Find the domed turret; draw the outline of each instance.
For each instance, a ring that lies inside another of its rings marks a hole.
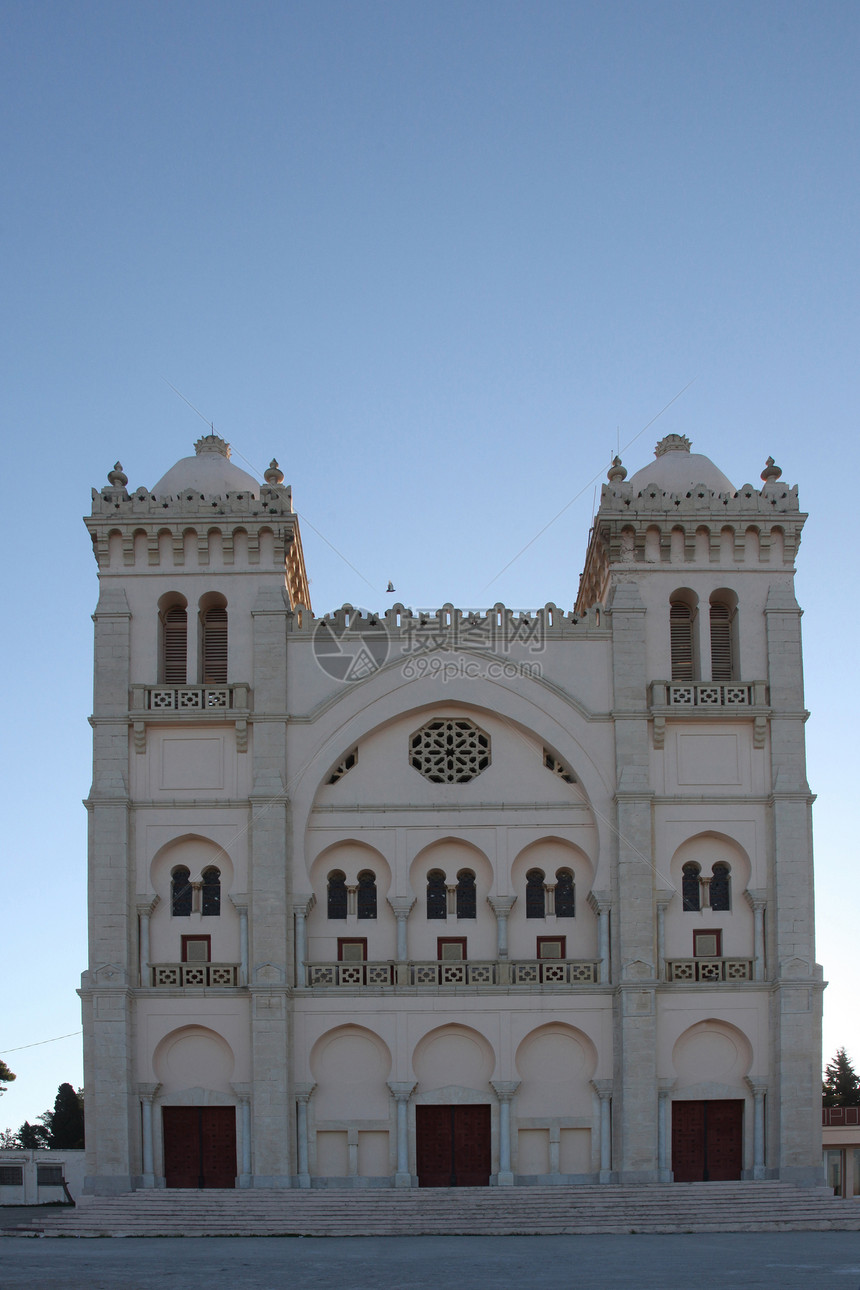
[[[690,440],[684,435],[670,434],[662,439],[655,447],[655,461],[636,472],[628,482],[634,493],[642,492],[649,484],[655,484],[665,492],[674,493],[685,493],[699,483],[717,493],[727,493],[734,495],[736,489],[724,473],[705,454],[692,454]]]
[[[231,449],[228,443],[213,433],[198,440],[195,445],[195,456],[182,458],[163,475],[153,487],[152,493],[159,498],[175,496],[189,490],[209,497],[222,496],[228,493],[246,493],[255,498],[259,496],[259,484],[251,475],[230,462]]]

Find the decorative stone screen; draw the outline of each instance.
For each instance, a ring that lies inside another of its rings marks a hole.
[[[410,764],[433,783],[465,783],[479,775],[490,763],[490,737],[470,721],[459,719],[438,719],[430,722],[410,737]]]

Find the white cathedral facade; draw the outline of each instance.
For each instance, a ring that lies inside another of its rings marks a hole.
[[[95,617],[94,772],[89,798],[89,965],[82,978],[87,1134],[87,1190],[100,1195],[154,1187],[386,1187],[754,1179],[821,1180],[820,1033],[822,978],[814,956],[810,791],[806,779],[800,617],[792,582],[804,514],[770,460],[760,488],[735,486],[682,436],[670,435],[632,479],[617,459],[603,488],[574,609],[413,612],[398,603],[377,616],[346,607],[321,620],[312,614],[297,517],[275,461],[261,483],[231,462],[228,444],[211,434],[149,490],[130,490],[118,464],[87,516],[101,583]]]

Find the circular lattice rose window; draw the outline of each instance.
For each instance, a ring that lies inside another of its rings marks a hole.
[[[490,763],[490,736],[467,719],[437,719],[428,723],[410,737],[410,762],[413,767],[433,783],[465,783],[479,775]]]

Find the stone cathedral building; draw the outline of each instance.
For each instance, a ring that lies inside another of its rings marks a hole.
[[[312,613],[297,516],[276,461],[262,484],[231,462],[228,444],[210,434],[151,488],[130,489],[118,464],[86,518],[98,566],[89,871],[90,961],[82,980],[89,1192],[161,1187],[385,1187],[754,1179],[820,1180],[820,970],[814,962],[810,791],[806,780],[800,614],[792,587],[804,514],[770,459],[759,487],[736,486],[683,436],[669,435],[632,479],[617,458],[604,485],[574,608],[413,611],[398,603],[375,615],[348,606],[322,619]]]

